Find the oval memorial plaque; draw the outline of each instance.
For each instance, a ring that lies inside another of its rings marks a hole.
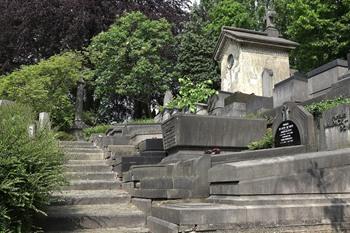
[[[299,145],[301,144],[300,134],[298,129],[295,123],[289,120],[281,123],[277,129],[275,137],[275,146],[277,147],[281,147]]]

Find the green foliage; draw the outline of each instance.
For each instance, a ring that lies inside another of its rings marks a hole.
[[[127,123],[136,124],[150,124],[155,123],[154,119],[152,118],[144,118],[140,119],[135,119]]]
[[[276,0],[275,3],[279,16],[278,20],[283,32],[287,38],[297,41],[301,44],[292,55],[292,61],[296,67],[302,71],[308,71],[336,58],[344,57],[349,50],[350,46],[350,30],[349,26],[350,18],[350,1],[346,0],[338,1],[308,0]]]
[[[39,132],[35,138],[30,138],[28,132],[28,126],[34,119],[33,111],[28,107],[19,104],[4,106],[0,107],[0,190],[0,232],[30,232],[32,228],[32,217],[36,214],[43,213],[43,207],[50,203],[50,194],[53,190],[57,190],[64,183],[62,167],[63,161],[63,156],[58,147],[58,142],[56,141],[52,132],[44,130]]]
[[[273,137],[272,130],[270,127],[267,131],[267,133],[265,135],[261,140],[253,142],[248,145],[249,150],[253,150],[268,149],[273,147],[274,140]]]
[[[217,65],[212,57],[214,49],[215,43],[211,40],[211,36],[204,30],[207,23],[203,17],[203,9],[199,7],[195,7],[191,14],[191,20],[186,24],[183,32],[177,38],[179,44],[177,62],[175,69],[174,77],[178,80],[180,78],[187,78],[196,83],[206,82],[210,78],[217,87],[220,78]]]
[[[165,19],[155,20],[151,20],[139,12],[126,14],[120,18],[105,32],[103,32],[93,38],[88,50],[91,61],[95,67],[95,74],[96,78],[95,85],[95,94],[103,103],[104,99],[108,99],[111,94],[115,94],[128,97],[145,103],[149,105],[154,97],[163,93],[167,90],[171,80],[169,74],[172,69],[172,64],[167,56],[172,50],[170,46],[173,42],[173,38],[171,30],[171,26]],[[110,104],[106,105],[102,104],[101,108],[111,108]]]
[[[91,138],[89,137],[93,134],[105,134],[107,130],[111,128],[111,125],[107,125],[101,124],[103,125],[99,125],[92,127],[86,128],[83,130],[84,136],[86,139]]]
[[[177,108],[183,110],[188,110],[193,113],[197,112],[196,111],[196,104],[207,100],[208,98],[216,93],[216,91],[210,88],[210,84],[211,86],[213,84],[211,80],[207,80],[207,81],[196,84],[189,79],[187,78],[180,78],[179,80],[180,86],[180,88],[179,95],[165,107],[170,108]]]
[[[350,98],[339,97],[335,99],[326,100],[320,101],[322,102],[315,103],[305,106],[306,109],[315,116],[318,116],[322,114],[323,112],[338,106],[338,105],[343,104],[350,104]]]
[[[256,28],[258,22],[254,16],[254,12],[250,11],[246,4],[244,4],[238,1],[228,0],[221,0],[216,4],[208,11],[209,17],[211,21],[207,26],[207,30],[217,37],[220,33],[223,26],[232,26],[250,29]]]
[[[0,77],[0,98],[9,99],[14,101],[32,106],[36,113],[43,112],[49,112],[54,126],[63,129],[67,129],[72,125],[74,118],[74,104],[69,94],[76,86],[78,80],[83,77],[88,78],[89,74],[88,70],[85,70],[83,66],[83,59],[78,53],[68,52],[63,54],[54,56],[35,65],[25,66],[9,75]],[[76,96],[74,92],[72,96]]]
[[[54,136],[57,140],[62,141],[74,141],[76,138],[72,135],[66,132],[62,131],[57,131],[59,132],[55,132]]]

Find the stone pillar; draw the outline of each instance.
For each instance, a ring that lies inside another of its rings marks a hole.
[[[82,119],[83,109],[84,100],[85,92],[85,86],[86,84],[84,80],[82,79],[80,79],[78,83],[76,98],[75,113],[75,119],[74,124],[72,128],[72,131],[75,136],[77,140],[84,140],[83,134],[82,130],[87,127],[85,123],[84,123]]]
[[[49,113],[45,112],[41,112],[39,115],[39,130],[42,130],[46,128],[50,129],[51,127]]]

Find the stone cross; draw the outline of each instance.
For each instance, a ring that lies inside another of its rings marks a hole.
[[[289,115],[290,111],[288,106],[286,105],[285,104],[282,108],[282,117],[283,121],[285,121],[289,120]]]

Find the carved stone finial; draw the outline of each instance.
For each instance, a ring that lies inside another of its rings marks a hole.
[[[265,32],[269,35],[267,36],[275,37],[279,37],[280,34],[276,27],[275,20],[277,15],[276,11],[268,9],[264,18],[264,21],[266,28]]]

